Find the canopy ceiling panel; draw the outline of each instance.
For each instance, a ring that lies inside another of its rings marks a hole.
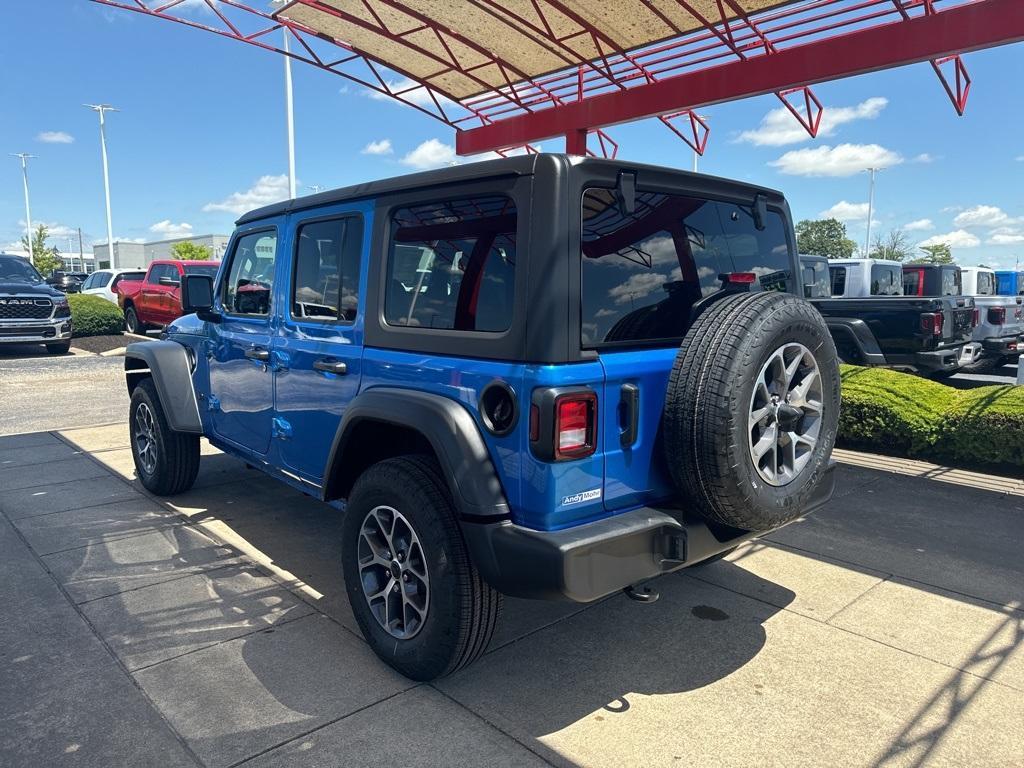
[[[643,47],[723,21],[721,8],[726,9],[726,20],[790,4],[795,0],[687,0],[540,0],[405,0],[296,0],[275,15],[347,44],[368,56],[459,101],[512,84],[535,78],[606,56]]]

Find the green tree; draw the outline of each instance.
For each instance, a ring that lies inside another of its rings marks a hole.
[[[910,259],[913,255],[913,249],[906,234],[903,230],[893,229],[885,236],[880,235],[876,237],[870,253],[870,258],[892,260],[901,262]]]
[[[923,264],[949,264],[953,263],[953,259],[950,246],[946,242],[933,245],[925,246],[920,246],[920,250],[924,251],[926,255],[915,259],[910,263]]]
[[[45,224],[39,224],[32,236],[32,246],[31,250],[34,267],[45,277],[50,276],[53,272],[62,268],[63,264],[56,247],[47,247],[46,242],[49,236],[48,229]],[[21,241],[22,248],[29,252],[29,242],[27,236],[22,236]]]
[[[207,261],[212,258],[212,252],[209,247],[188,241],[181,241],[173,245],[171,249],[171,257],[178,260]]]
[[[797,236],[797,248],[800,253],[823,256],[834,259],[839,258],[851,258],[857,245],[848,238],[845,225],[836,219],[825,219],[823,220],[804,220],[799,222],[795,228]]]

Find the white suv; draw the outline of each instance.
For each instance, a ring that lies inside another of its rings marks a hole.
[[[133,268],[135,269],[102,269],[91,274],[82,285],[81,293],[101,296],[114,304],[118,304],[116,289],[122,279],[142,279],[146,273],[144,269]]]

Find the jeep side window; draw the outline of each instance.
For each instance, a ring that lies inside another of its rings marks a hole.
[[[833,296],[841,296],[845,294],[846,280],[846,275],[847,271],[845,267],[829,267],[831,279],[831,290]]]
[[[996,291],[995,284],[994,275],[990,273],[979,271],[977,274],[977,295],[995,295]]]
[[[358,285],[360,266],[363,226],[362,217],[347,216],[343,218],[314,222],[299,226],[292,292],[292,317],[305,319],[350,322],[354,321],[358,310]]]
[[[392,214],[390,247],[386,273],[385,321],[390,325],[465,331],[499,332],[508,330],[512,319],[515,275],[517,213],[513,200],[502,196],[478,196],[416,205],[398,209]]]
[[[638,191],[634,213],[623,214],[611,189],[588,189],[582,198],[582,266],[581,338],[584,348],[610,343],[666,341],[679,339],[689,325],[692,305],[722,289],[721,273],[752,272],[758,276],[753,290],[786,290],[792,281],[792,257],[781,215],[769,211],[764,231],[756,228],[751,207],[733,203]]]
[[[902,267],[896,266],[873,264],[871,268],[871,295],[903,295]]]
[[[277,234],[265,231],[247,234],[239,238],[235,247],[224,288],[223,305],[228,314],[269,315],[271,308]]]
[[[941,270],[942,280],[942,294],[945,296],[954,295],[952,296],[962,295],[961,271],[957,268],[944,268]]]

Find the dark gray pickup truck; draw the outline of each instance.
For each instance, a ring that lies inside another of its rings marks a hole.
[[[961,350],[971,339],[977,320],[973,298],[961,296],[945,296],[931,297],[874,295],[860,298],[830,298],[819,280],[808,282],[808,276],[822,269],[821,262],[828,263],[823,257],[800,255],[805,285],[805,295],[824,317],[835,342],[840,358],[845,362],[862,365],[894,368],[936,377],[946,376],[958,370]]]

